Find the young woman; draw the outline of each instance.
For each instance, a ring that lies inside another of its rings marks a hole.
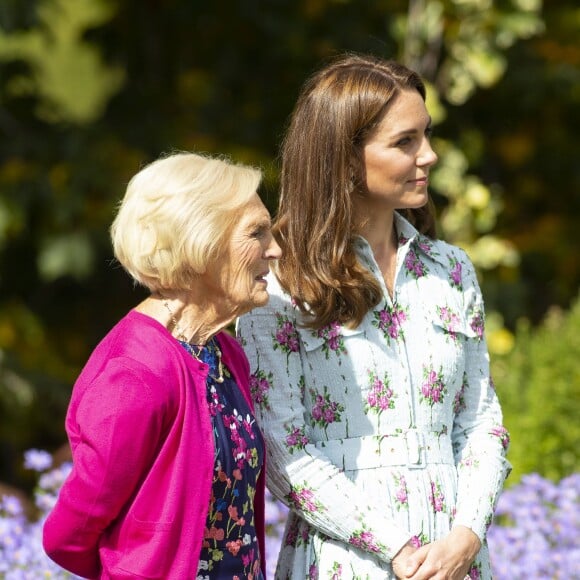
[[[508,437],[490,375],[484,332],[483,303],[473,266],[463,251],[435,238],[428,191],[429,172],[438,159],[430,144],[431,122],[425,103],[425,88],[420,78],[402,65],[356,54],[337,59],[313,75],[303,86],[282,149],[281,197],[274,230],[284,255],[270,277],[270,305],[240,318],[238,332],[250,360],[252,389],[258,418],[268,444],[268,482],[273,494],[292,508],[278,563],[277,578],[460,579],[492,578],[485,537],[509,465],[505,459]]]

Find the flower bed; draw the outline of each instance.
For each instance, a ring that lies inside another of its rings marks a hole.
[[[498,503],[495,519],[488,534],[495,580],[568,580],[579,577],[580,561],[580,472],[554,483],[536,474],[525,475],[519,484],[503,492]],[[43,522],[55,502],[59,490],[71,467],[69,462],[53,469],[50,453],[38,450],[30,450],[25,455],[25,466],[40,473],[34,496],[34,515],[27,513],[21,501],[13,496],[5,495],[0,498],[0,577],[4,580],[36,580],[40,578],[65,579],[77,577],[62,570],[44,554],[41,543]],[[269,494],[266,499],[266,547],[268,559],[268,577],[273,579],[275,566],[288,509]]]
[[[530,579],[571,580],[580,576],[580,472],[563,479],[556,484],[536,474],[525,475],[518,485],[504,491],[499,500],[494,523],[488,533],[488,540],[496,580]]]

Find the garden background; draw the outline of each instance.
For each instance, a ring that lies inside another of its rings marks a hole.
[[[512,543],[522,559],[530,556],[524,540],[538,533],[540,519],[567,517],[550,528],[564,529],[580,570],[579,550],[580,336],[580,9],[576,0],[422,0],[28,0],[0,0],[0,493],[17,495],[25,505],[38,483],[38,474],[24,466],[23,453],[32,448],[54,452],[56,464],[66,458],[63,420],[72,384],[90,352],[107,330],[144,295],[112,261],[108,232],[115,206],[131,176],[144,164],[173,149],[227,154],[236,160],[261,166],[266,175],[261,194],[272,211],[277,203],[278,146],[299,89],[306,76],[330,56],[345,51],[368,52],[400,60],[420,72],[429,84],[428,106],[435,122],[434,146],[440,158],[430,187],[438,210],[439,235],[467,250],[477,267],[487,306],[487,331],[495,382],[512,438],[509,458],[514,467],[506,487],[527,493],[524,503],[507,494],[497,524],[519,531]],[[521,578],[569,578],[560,559],[566,541],[541,530],[542,550],[556,557],[555,571]],[[8,549],[0,537],[0,578],[9,577]],[[13,509],[0,505],[0,532]],[[35,520],[29,506],[19,523]]]

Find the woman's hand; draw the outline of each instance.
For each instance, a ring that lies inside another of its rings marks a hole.
[[[410,558],[417,552],[417,548],[409,541],[399,551],[392,560],[391,563],[395,575],[400,579],[405,579],[415,573],[421,561],[416,558],[412,559]]]
[[[481,542],[475,533],[465,526],[456,526],[447,537],[421,547],[413,553],[408,555],[403,562],[395,562],[400,554],[403,558],[406,545],[393,560],[393,569],[399,578],[403,580],[464,580],[470,566],[481,547]],[[404,569],[399,567],[400,563],[404,564]]]

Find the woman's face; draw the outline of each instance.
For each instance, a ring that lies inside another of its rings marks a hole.
[[[203,277],[206,284],[206,290],[211,301],[217,301],[237,315],[247,312],[255,307],[265,305],[268,301],[267,284],[265,277],[269,271],[269,261],[280,258],[281,250],[272,234],[270,215],[257,193],[240,211],[240,215],[231,232],[223,251],[214,264],[210,265]]]
[[[367,201],[374,205],[378,203],[387,205],[391,210],[421,207],[428,201],[427,187],[429,170],[437,162],[437,156],[430,146],[431,119],[427,112],[424,101],[416,90],[407,90],[400,93],[390,105],[374,134],[364,143],[363,152],[364,164],[366,173]]]

